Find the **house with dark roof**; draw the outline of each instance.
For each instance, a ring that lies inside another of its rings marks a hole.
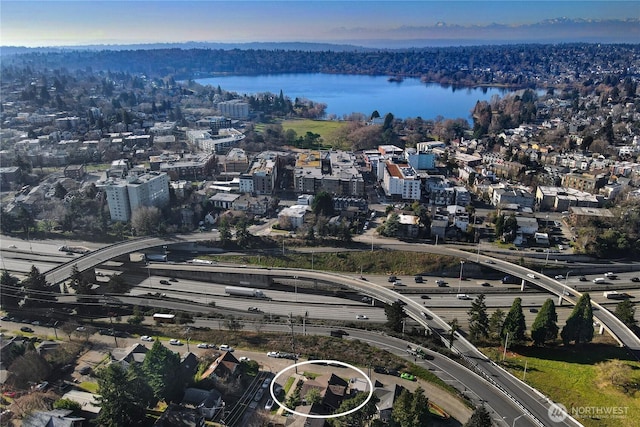
[[[57,410],[45,411],[35,411],[22,420],[22,427],[82,427],[85,420],[83,417],[72,416],[73,411],[71,410],[55,409]]]
[[[340,405],[347,395],[348,383],[347,381],[339,377],[332,373],[328,383],[327,388],[323,397],[322,404],[324,406],[332,411],[336,410]]]
[[[206,418],[210,420],[214,418],[218,410],[224,408],[224,403],[222,399],[222,395],[215,389],[209,390],[204,390],[196,388],[186,388],[181,404],[185,407],[189,408],[193,408]]]
[[[206,371],[202,374],[202,378],[208,378],[225,380],[236,376],[239,372],[238,368],[240,363],[233,355],[231,352],[224,352],[210,364]]]
[[[376,387],[374,390],[374,394],[379,400],[376,406],[378,412],[378,416],[381,421],[388,422],[390,419],[394,402],[405,388],[400,385],[396,384],[393,389],[389,389],[382,387]]]
[[[139,343],[136,343],[131,346],[126,348],[116,348],[111,351],[111,359],[112,363],[119,363],[124,369],[128,369],[129,366],[134,363],[142,364],[146,355],[149,350],[143,345]]]
[[[155,427],[203,427],[205,424],[205,417],[193,408],[185,408],[179,405],[174,404],[170,404],[162,414],[158,420],[152,425]]]

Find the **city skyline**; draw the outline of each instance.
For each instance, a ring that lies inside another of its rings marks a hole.
[[[366,1],[214,1],[208,0],[162,1],[38,1],[2,1],[1,28],[0,33],[2,46],[20,46],[31,47],[200,42],[222,43],[283,42],[343,43],[374,47],[407,47],[425,45],[519,42],[572,42],[576,41],[637,43],[640,38],[640,1],[402,1],[396,2]]]

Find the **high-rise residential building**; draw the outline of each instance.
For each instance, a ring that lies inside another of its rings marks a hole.
[[[131,218],[132,213],[137,209],[144,206],[148,206],[165,207],[169,202],[169,179],[167,173],[155,172],[152,172],[140,175],[133,175],[123,179],[115,179],[111,178],[97,186],[105,189],[110,212],[111,220],[118,221],[128,222]]]

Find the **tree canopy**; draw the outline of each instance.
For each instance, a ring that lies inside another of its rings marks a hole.
[[[510,341],[524,341],[526,337],[525,338],[526,325],[524,315],[522,309],[522,301],[519,297],[514,299],[511,307],[503,323],[501,337],[504,339],[508,333]]]
[[[397,332],[402,332],[403,324],[406,314],[404,311],[403,303],[399,301],[395,301],[394,303],[385,305],[384,309],[387,320],[386,325],[394,331]]]
[[[557,337],[559,329],[557,325],[557,316],[553,300],[549,297],[543,304],[535,319],[531,329],[531,337],[535,345],[543,345],[545,342],[555,340]]]
[[[139,424],[145,418],[145,408],[149,405],[152,394],[144,380],[139,369],[133,363],[126,371],[120,364],[113,363],[97,372],[99,395],[96,399],[101,408],[97,421],[98,425],[105,427],[116,427]]]
[[[477,340],[480,338],[487,338],[489,331],[489,318],[487,312],[487,308],[484,294],[479,294],[472,303],[471,307],[467,313],[469,316],[469,329],[472,340]]]
[[[593,321],[593,312],[589,294],[585,292],[579,299],[570,315],[567,319],[566,323],[561,332],[561,336],[564,344],[566,345],[573,341],[577,344],[589,342],[593,339],[594,332]]]

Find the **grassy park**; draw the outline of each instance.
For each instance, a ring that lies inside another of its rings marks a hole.
[[[631,359],[625,350],[611,343],[593,343],[576,346],[542,347],[524,346],[509,350],[502,365],[516,376],[543,393],[555,402],[565,405],[571,415],[572,410],[583,412],[573,416],[585,426],[612,426],[629,427],[637,425],[640,414],[640,362]],[[623,381],[624,385],[614,385],[610,379],[602,376],[597,364],[617,359],[624,365],[629,366],[627,378]],[[493,360],[501,361],[503,354],[500,348],[483,349]],[[586,415],[591,408],[605,411],[615,409],[619,415]]]

